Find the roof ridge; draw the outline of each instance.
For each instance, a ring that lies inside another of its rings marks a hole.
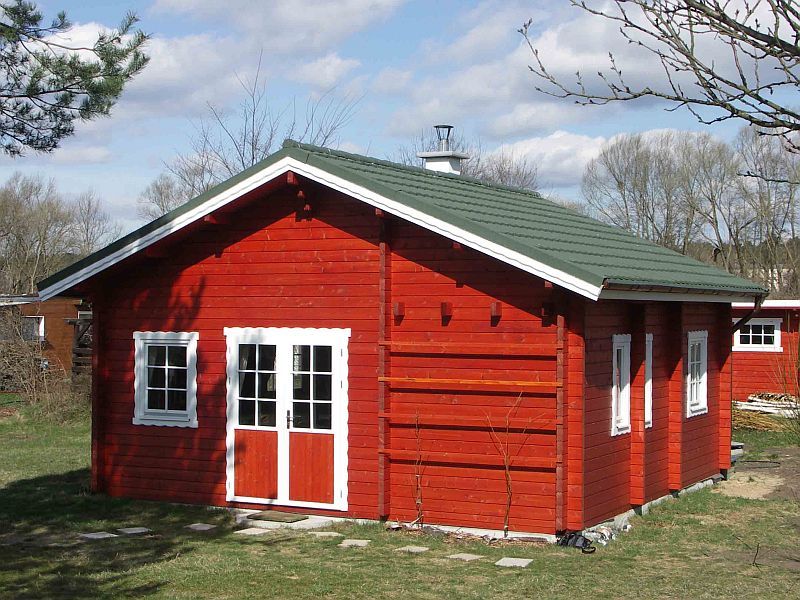
[[[325,155],[329,155],[349,160],[365,162],[402,171],[408,171],[431,177],[448,179],[455,182],[472,184],[491,189],[511,192],[551,203],[562,208],[570,209],[544,197],[538,191],[493,182],[489,182],[470,176],[435,171],[422,167],[411,165],[406,165],[397,162],[326,147],[301,142],[288,138],[282,143],[282,148],[294,148]]]

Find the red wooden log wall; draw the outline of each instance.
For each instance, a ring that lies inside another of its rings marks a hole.
[[[797,363],[800,322],[800,311],[796,310],[762,308],[755,318],[779,318],[783,320],[781,324],[781,340],[782,352],[760,352],[735,351],[732,356],[734,377],[733,382],[734,400],[744,401],[752,394],[760,392],[793,393],[796,382],[792,374]],[[733,312],[733,318],[740,318],[747,315],[751,310],[736,308]]]

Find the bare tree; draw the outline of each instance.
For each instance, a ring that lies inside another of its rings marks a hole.
[[[520,29],[532,52],[535,62],[529,69],[548,85],[535,89],[551,96],[574,99],[578,104],[591,105],[649,97],[664,99],[674,104],[672,110],[685,105],[700,122],[708,124],[735,118],[757,126],[762,133],[783,136],[797,148],[796,139],[786,133],[800,131],[800,113],[794,106],[800,79],[800,12],[794,0],[618,0],[599,5],[583,0],[570,0],[572,5],[598,17],[617,23],[623,39],[656,59],[661,65],[662,83],[630,84],[623,74],[624,67],[610,53],[608,70],[597,73],[599,88],[587,82],[580,71],[573,82],[565,82],[549,70],[530,36],[531,20]],[[788,91],[787,102],[781,102],[781,91]]]
[[[484,151],[481,141],[468,139],[459,133],[457,133],[450,138],[450,150],[467,154],[470,158],[463,160],[461,175],[487,182],[530,190],[537,191],[539,186],[538,169],[527,157],[517,155],[511,150],[504,149],[491,153]],[[438,138],[424,130],[408,144],[398,148],[392,158],[403,165],[418,166],[422,163],[417,154],[421,152],[438,150]]]
[[[0,289],[6,293],[28,293],[34,291],[37,281],[93,251],[113,238],[119,232],[95,197],[88,192],[71,201],[58,192],[54,181],[45,179],[41,176],[24,176],[16,172],[0,189]]]
[[[253,81],[239,78],[244,98],[232,114],[209,104],[207,116],[197,124],[188,153],[181,154],[165,165],[166,171],[157,177],[141,194],[139,200],[139,215],[151,220],[261,161],[277,150],[285,139],[290,139],[320,146],[336,146],[339,141],[338,135],[352,118],[360,98],[350,96],[340,97],[331,90],[315,98],[309,98],[301,109],[293,99],[287,106],[276,108],[270,101],[267,87],[261,76],[261,64],[260,59]]]
[[[91,190],[77,196],[72,205],[74,234],[75,238],[73,250],[78,256],[86,256],[104,246],[120,236],[121,232],[119,225],[113,221],[108,213],[104,210],[100,201]]]

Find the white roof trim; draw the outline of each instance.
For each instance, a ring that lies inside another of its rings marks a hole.
[[[763,309],[800,309],[800,300],[765,300],[760,307]],[[746,309],[752,309],[754,305],[753,302],[733,302],[733,308]]]
[[[598,300],[602,288],[554,268],[414,209],[375,193],[346,179],[339,177],[290,157],[286,157],[214,196],[198,206],[129,244],[40,291],[39,296],[41,300],[46,300],[68,289],[220,208],[269,181],[289,171],[293,171],[376,207],[493,257],[505,263],[542,278],[592,300]]]

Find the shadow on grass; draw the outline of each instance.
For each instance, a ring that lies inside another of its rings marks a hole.
[[[88,492],[89,470],[83,469],[16,481],[0,489],[0,597],[63,598],[67,597],[98,598],[143,597],[157,592],[167,581],[158,579],[158,569],[148,582],[138,571],[141,566],[169,561],[193,552],[199,543],[206,543],[230,531],[230,516],[227,512],[199,507],[111,498],[103,495],[93,495]],[[146,526],[154,532],[143,536],[121,536],[104,540],[82,541],[79,533],[102,531],[116,533],[117,527]],[[196,520],[216,524],[219,529],[206,533],[197,533],[184,528]]]

